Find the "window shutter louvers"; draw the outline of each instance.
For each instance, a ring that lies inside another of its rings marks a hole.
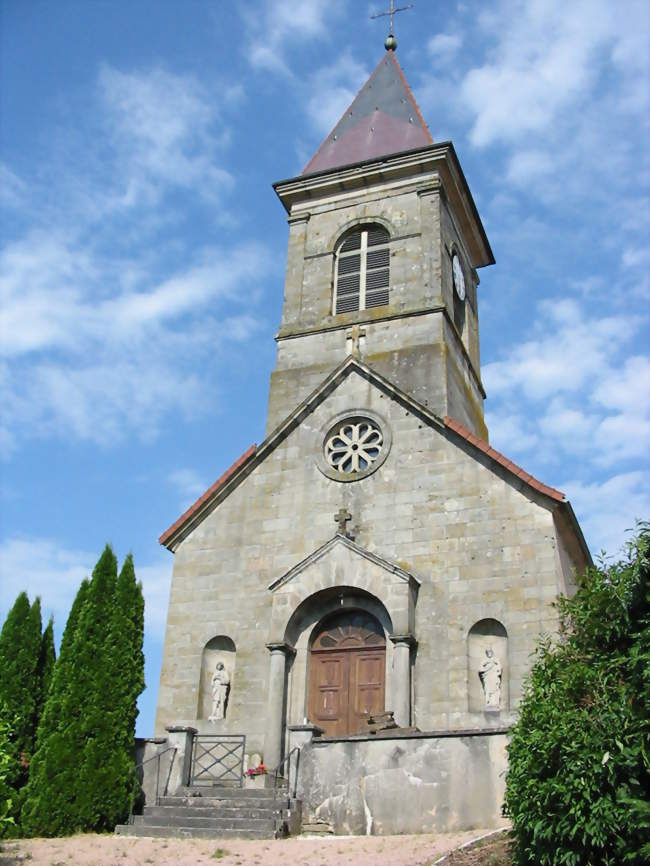
[[[384,227],[371,225],[357,229],[347,236],[338,249],[336,265],[334,314],[384,305],[389,302],[389,269],[390,251],[388,246],[390,237]]]

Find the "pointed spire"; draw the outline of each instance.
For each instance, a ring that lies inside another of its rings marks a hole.
[[[387,52],[379,63],[346,112],[303,171],[304,175],[352,164],[430,145],[433,140],[407,83],[393,49],[387,46]]]

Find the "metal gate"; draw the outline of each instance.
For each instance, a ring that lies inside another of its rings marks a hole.
[[[245,735],[204,735],[198,734],[193,737],[190,785],[195,786],[210,786],[225,785],[242,787],[243,781],[244,757],[246,739]]]

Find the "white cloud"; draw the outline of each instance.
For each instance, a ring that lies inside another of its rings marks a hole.
[[[316,70],[309,78],[306,84],[307,99],[306,104],[307,115],[313,126],[322,136],[330,132],[352,102],[359,90],[370,74],[366,68],[355,60],[348,51],[336,56],[333,62]]]
[[[197,371],[198,359],[208,354],[216,364],[215,352],[229,343],[245,341],[261,327],[260,321],[246,309],[252,296],[240,288],[255,281],[261,270],[273,267],[268,252],[258,245],[241,244],[230,249],[205,249],[183,270],[159,282],[146,272],[134,278],[137,264],[129,274],[127,285],[122,284],[122,263],[89,248],[83,249],[75,239],[35,233],[7,247],[0,261],[2,354],[13,362],[4,368],[0,383],[4,406],[3,423],[6,440],[22,431],[25,436],[66,435],[107,445],[120,440],[131,431],[144,438],[154,435],[164,414],[175,409],[191,415],[202,403],[203,384]]]
[[[513,155],[509,163],[507,176],[510,181],[517,185],[525,185],[533,181],[552,174],[556,166],[556,162],[551,154],[538,149],[526,149],[518,152]]]
[[[568,5],[558,0],[503,0],[494,14],[482,16],[486,37],[495,43],[489,58],[482,66],[470,70],[463,81],[461,98],[474,117],[470,140],[476,145],[486,145],[498,141],[510,141],[538,132],[545,134],[565,114],[574,110],[585,93],[598,82],[603,55],[609,57],[612,71],[638,79],[639,67],[647,53],[647,40],[643,42],[642,32],[647,33],[647,17],[642,2],[628,2],[624,14],[607,0],[580,0]],[[641,31],[631,37],[630,30]]]
[[[171,74],[162,68],[126,73],[105,64],[99,75],[99,87],[106,111],[106,127],[119,158],[122,187],[121,204],[132,206],[143,197],[155,201],[161,188],[186,187],[214,200],[223,189],[232,187],[233,178],[227,170],[215,164],[214,155],[228,142],[229,134],[220,110],[226,104],[239,101],[244,93],[240,85],[219,87],[219,99],[212,97],[195,78]]]
[[[48,187],[43,191],[34,183],[30,194],[66,203],[58,209],[24,209],[27,231],[17,228],[0,255],[0,356],[8,360],[0,369],[0,393],[3,405],[0,439],[6,450],[31,437],[62,436],[110,445],[132,434],[145,438],[155,435],[166,413],[196,414],[206,403],[206,394],[215,400],[215,369],[225,345],[248,340],[262,325],[250,304],[260,299],[260,273],[271,274],[277,263],[264,246],[242,240],[228,247],[197,241],[189,253],[167,224],[176,209],[161,207],[162,200],[180,187],[208,200],[212,213],[214,196],[220,197],[215,220],[229,220],[224,195],[232,184],[229,172],[218,165],[228,133],[223,113],[240,98],[241,87],[219,88],[219,99],[212,98],[194,78],[174,75],[159,68],[129,74],[104,65],[99,76],[99,101],[93,108],[108,137],[86,147],[86,163],[54,162],[47,167]],[[18,178],[13,186],[28,186]]]
[[[261,4],[256,4],[254,10],[247,5],[243,5],[241,10],[249,29],[249,39],[246,49],[246,54],[251,65],[256,68],[286,75],[292,74],[286,60],[288,50],[298,45],[302,47],[310,41],[323,39],[331,35],[333,22],[343,7],[342,0],[302,0],[298,3],[293,0],[266,0]]]
[[[0,205],[7,208],[23,208],[27,194],[27,189],[25,183],[4,163],[0,162]]]
[[[615,475],[602,481],[587,483],[577,480],[566,480],[562,485],[578,516],[593,555],[595,556],[603,549],[608,555],[617,556],[624,541],[629,537],[626,530],[634,530],[634,519],[647,519],[650,514],[650,486],[648,482],[648,474],[641,471],[634,471]]]
[[[486,421],[490,434],[490,439],[497,449],[510,456],[516,453],[524,453],[533,450],[539,443],[539,437],[537,433],[531,426],[526,418],[517,412],[511,412],[504,407],[494,410],[490,409],[486,414]]]
[[[90,576],[99,554],[68,548],[49,538],[17,536],[4,539],[0,548],[0,621],[4,620],[7,612],[21,591],[27,591],[31,602],[37,596],[41,597],[44,619],[53,614],[57,633],[61,636],[71,606],[82,579]],[[161,556],[160,561],[144,565],[135,562],[136,578],[142,582],[145,601],[145,630],[148,638],[161,642],[164,632],[172,568],[171,562]]]
[[[581,306],[575,299],[541,302],[531,328],[534,337],[514,346],[504,357],[483,367],[483,376],[490,402],[488,419],[495,447],[517,454],[534,452],[538,461],[555,464],[560,456],[573,455],[592,460],[595,466],[612,466],[631,459],[644,460],[650,452],[650,359],[638,354],[626,355],[639,329],[647,323],[638,315],[595,317],[588,302]],[[511,405],[519,408],[512,414]]]
[[[208,489],[209,485],[193,468],[185,468],[180,468],[171,472],[167,479],[171,486],[175,488],[180,495],[181,499],[180,511],[183,512],[200,496]]]
[[[540,317],[534,327],[539,336],[516,344],[504,359],[486,364],[483,368],[483,376],[492,395],[497,396],[516,389],[529,399],[540,400],[558,393],[579,391],[588,380],[594,380],[608,369],[613,351],[618,350],[632,338],[641,325],[641,319],[636,315],[593,317],[574,300],[561,299],[545,301],[540,305]]]
[[[457,55],[462,45],[462,38],[459,34],[439,33],[432,37],[427,44],[427,50],[430,57],[435,66],[443,66],[451,62]]]

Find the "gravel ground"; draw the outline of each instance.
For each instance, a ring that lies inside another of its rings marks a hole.
[[[221,866],[427,866],[443,854],[488,831],[478,829],[461,833],[430,835],[353,837],[332,836],[324,837],[300,837],[283,840],[245,841],[135,838],[88,834],[59,839],[37,839],[5,842],[0,850],[0,866],[116,866],[214,866],[217,862]]]

